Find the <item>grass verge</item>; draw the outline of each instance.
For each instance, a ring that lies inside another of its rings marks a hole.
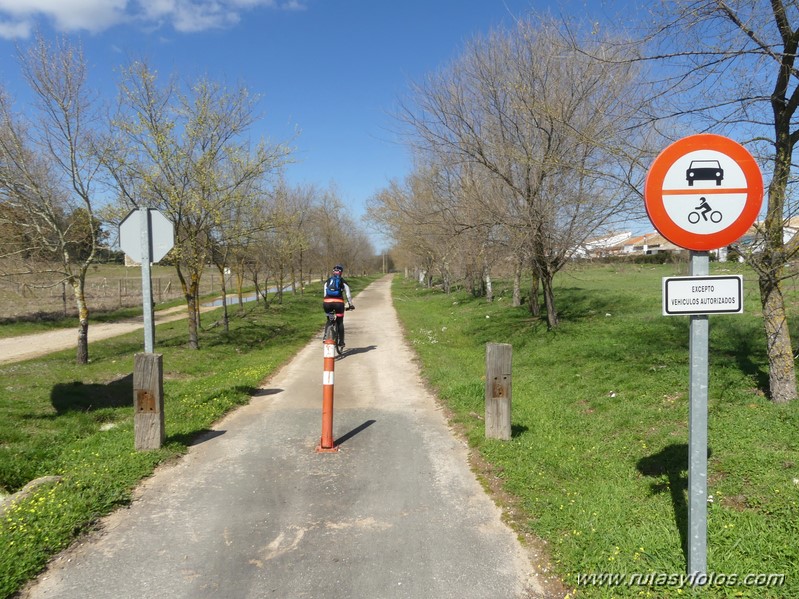
[[[688,412],[688,318],[661,316],[661,276],[685,275],[673,266],[631,266],[575,268],[558,276],[557,300],[563,324],[553,332],[524,309],[510,306],[510,289],[500,284],[493,304],[464,293],[443,294],[397,278],[394,284],[395,305],[422,365],[423,374],[452,413],[452,418],[512,500],[514,525],[521,535],[531,533],[547,542],[552,564],[574,597],[799,597],[799,547],[795,542],[799,529],[799,405],[780,406],[770,403],[763,393],[767,380],[765,345],[754,277],[745,275],[745,314],[710,317],[708,571],[716,576],[712,584],[694,589],[684,582],[686,567]],[[512,439],[506,442],[484,438],[485,345],[488,341],[513,344]],[[754,586],[770,574],[784,575],[783,585]],[[715,275],[725,268],[740,273],[736,265],[713,265]]]
[[[160,451],[136,452],[133,448],[132,373],[134,353],[142,351],[142,332],[130,334],[91,344],[92,363],[82,367],[74,365],[74,349],[38,359],[0,367],[0,412],[0,494],[11,494],[33,479],[50,475],[61,476],[56,484],[41,486],[22,500],[5,502],[0,524],[0,597],[9,597],[40,570],[50,557],[62,549],[101,516],[130,500],[132,489],[160,463],[183,454],[194,438],[206,431],[227,412],[248,402],[257,387],[322,329],[323,319],[320,303],[320,286],[310,285],[303,296],[286,294],[283,304],[247,303],[243,314],[232,306],[229,334],[213,324],[220,314],[219,310],[202,315],[205,330],[200,339],[200,351],[186,349],[187,328],[184,320],[157,326],[156,351],[163,354],[166,440]],[[347,278],[354,294],[359,292],[372,278]]]

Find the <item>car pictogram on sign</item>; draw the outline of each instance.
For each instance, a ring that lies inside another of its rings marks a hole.
[[[703,180],[708,181],[715,180],[716,185],[720,186],[724,176],[724,172],[718,160],[692,160],[686,172],[686,179],[689,186],[693,186],[694,181]]]

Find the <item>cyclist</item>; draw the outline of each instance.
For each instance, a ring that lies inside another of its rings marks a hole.
[[[333,273],[324,284],[324,293],[323,306],[326,313],[336,313],[337,317],[338,335],[341,348],[344,348],[344,327],[343,320],[345,308],[345,298],[349,309],[354,309],[351,298],[351,294],[349,286],[343,277],[343,267],[337,264],[333,269]]]
[[[702,210],[701,214],[702,218],[706,221],[708,220],[708,213],[712,211],[712,209],[708,203],[705,197],[700,197],[700,205],[694,208],[696,210]]]

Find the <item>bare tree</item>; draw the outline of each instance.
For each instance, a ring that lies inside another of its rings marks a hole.
[[[682,0],[664,3],[651,39],[649,58],[658,64],[665,75],[657,83],[656,96],[661,99],[652,115],[652,121],[664,129],[665,123],[673,130],[710,130],[736,137],[745,144],[763,166],[768,183],[766,216],[763,222],[757,224],[757,236],[751,243],[740,243],[736,248],[757,273],[763,314],[769,364],[769,387],[771,399],[779,404],[797,399],[794,358],[786,313],[782,282],[793,274],[786,266],[799,252],[799,236],[785,242],[787,220],[796,216],[799,206],[791,189],[795,181],[794,154],[799,135],[796,117],[799,106],[799,73],[796,66],[796,57],[799,46],[799,13],[796,3],[779,0]]]
[[[502,187],[505,204],[499,211],[493,198],[475,194],[474,198],[487,200],[482,216],[494,212],[494,223],[513,231],[524,248],[530,248],[531,265],[542,286],[549,328],[558,325],[552,278],[566,264],[574,248],[625,213],[631,199],[641,197],[629,183],[631,173],[626,153],[638,107],[628,104],[638,71],[631,63],[607,59],[620,49],[600,41],[579,51],[564,41],[555,24],[523,19],[513,31],[496,31],[486,38],[473,40],[459,59],[447,69],[415,87],[415,103],[405,106],[402,118],[412,127],[423,150],[440,157],[440,163],[464,170],[460,177],[489,177]]]
[[[214,225],[231,213],[230,205],[248,196],[240,191],[280,166],[289,154],[289,149],[283,144],[273,145],[262,142],[252,149],[244,137],[256,121],[255,100],[245,87],[230,90],[208,79],[200,79],[185,89],[172,80],[159,86],[156,74],[145,63],[138,62],[125,69],[120,87],[121,97],[120,112],[116,119],[113,160],[108,163],[121,191],[123,202],[134,207],[143,204],[160,209],[174,224],[176,237],[175,256],[177,274],[181,282],[189,313],[189,347],[198,348],[199,313],[198,296],[200,282],[205,266],[211,258],[211,238]]]
[[[7,228],[0,254],[13,257],[17,273],[55,275],[53,279],[44,284],[68,284],[72,289],[79,319],[76,361],[79,365],[89,362],[88,340],[89,312],[85,294],[86,273],[94,259],[100,236],[99,221],[96,216],[98,177],[101,161],[96,149],[97,128],[100,122],[96,109],[95,99],[87,84],[87,67],[81,48],[59,38],[51,44],[38,34],[34,42],[18,54],[22,72],[34,98],[27,115],[15,114],[9,96],[0,92],[0,220]]]
[[[334,185],[327,189],[321,191],[317,199],[310,226],[316,254],[315,259],[322,279],[326,278],[325,274],[337,263],[344,265],[349,273],[365,272],[375,255],[372,244],[347,211],[344,203]]]
[[[234,186],[223,185],[213,192],[222,195],[214,205],[214,209],[211,213],[209,243],[211,260],[219,272],[221,284],[222,324],[225,332],[229,332],[228,293],[228,275],[234,274],[231,265],[241,266],[241,260],[245,260],[253,239],[262,231],[270,226],[269,222],[261,217],[264,212],[261,205],[266,202],[269,195],[262,185],[263,181],[258,177],[245,177],[235,171],[247,162],[238,160],[233,162],[227,167],[233,170],[224,177],[230,182],[239,181]],[[243,310],[242,288],[243,268],[236,269],[239,306]]]
[[[441,169],[430,162],[422,166],[418,166],[403,182],[393,181],[369,200],[367,213],[370,222],[392,238],[396,245],[394,250],[414,257],[414,267],[419,269],[417,274],[422,282],[429,284],[432,280],[432,275],[437,272],[441,278],[445,292],[449,293],[458,274],[464,270],[463,258],[468,258],[464,239],[458,235],[457,223],[465,218],[454,218],[452,212],[458,209],[458,202]]]
[[[287,210],[293,216],[290,220],[290,233],[293,239],[292,258],[291,265],[293,286],[298,280],[300,294],[304,293],[304,283],[308,261],[308,253],[312,246],[311,231],[310,225],[313,215],[313,209],[317,192],[314,186],[297,186],[287,188],[286,193]]]

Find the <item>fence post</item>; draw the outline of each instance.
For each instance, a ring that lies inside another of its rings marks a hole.
[[[139,451],[160,448],[165,438],[163,383],[163,377],[162,354],[146,353],[134,354],[133,390],[134,400],[134,425],[135,449]]]
[[[487,438],[495,438],[503,440],[509,440],[511,436],[512,345],[489,343],[486,347],[486,375],[485,398],[485,434]]]

